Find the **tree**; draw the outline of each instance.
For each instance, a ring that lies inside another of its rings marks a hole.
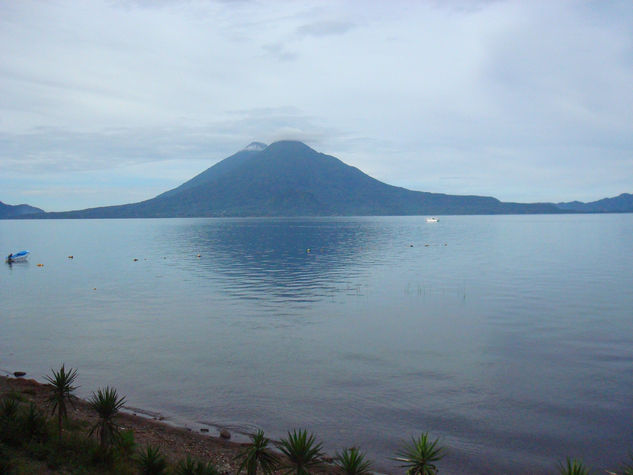
[[[256,475],[258,466],[263,474],[271,474],[276,468],[279,462],[277,457],[268,450],[269,439],[265,437],[263,430],[258,430],[256,434],[251,434],[251,442],[236,458],[241,459],[242,461],[237,472],[240,473],[246,468],[247,475]]]
[[[125,397],[119,397],[115,388],[106,387],[105,389],[98,389],[97,393],[93,393],[88,402],[90,407],[97,412],[99,418],[97,422],[90,431],[90,435],[97,432],[99,437],[101,448],[105,449],[109,448],[119,435],[119,430],[114,422],[114,418],[125,402]]]
[[[44,377],[52,386],[52,391],[48,400],[52,407],[52,412],[53,416],[57,412],[58,431],[60,439],[62,434],[62,427],[63,421],[67,416],[67,401],[74,408],[72,397],[72,392],[76,390],[78,386],[73,386],[77,377],[77,370],[72,368],[67,372],[63,363],[59,371],[51,370],[53,374]]]
[[[407,469],[407,475],[435,475],[438,469],[434,463],[444,457],[444,449],[438,446],[439,438],[431,442],[428,436],[428,433],[424,433],[417,439],[413,437],[411,443],[407,445],[397,454],[396,461],[405,462],[401,466]]]

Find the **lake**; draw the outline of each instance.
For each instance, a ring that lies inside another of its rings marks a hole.
[[[127,396],[129,406],[159,412],[175,423],[247,432],[262,427],[270,438],[283,437],[288,429],[306,427],[324,441],[329,452],[356,444],[365,450],[381,472],[397,473],[397,464],[390,459],[406,440],[427,430],[450,450],[439,466],[442,473],[551,473],[566,456],[579,457],[597,469],[617,469],[633,447],[633,215],[442,216],[439,223],[426,223],[424,217],[0,221],[0,250],[4,255],[28,248],[32,253],[28,264],[1,265],[0,370],[23,370],[38,380],[62,363],[79,369],[79,395],[86,397],[100,386],[111,385]]]

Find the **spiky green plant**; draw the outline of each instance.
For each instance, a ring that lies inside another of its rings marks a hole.
[[[366,455],[356,447],[344,449],[342,452],[336,454],[334,461],[335,465],[340,468],[343,473],[349,475],[368,475],[372,473],[372,463],[366,459]]]
[[[0,418],[7,421],[16,419],[19,404],[18,400],[13,397],[4,397],[0,403]]]
[[[439,438],[432,441],[428,438],[428,433],[422,433],[418,439],[413,437],[411,443],[407,444],[397,455],[395,460],[404,463],[400,467],[407,468],[407,475],[433,475],[437,473],[437,468],[435,463],[444,457],[444,447],[438,446]]]
[[[25,437],[27,441],[34,439],[40,441],[45,440],[47,437],[46,417],[36,406],[33,402],[31,402],[28,409],[25,411],[20,419],[20,424]]]
[[[562,475],[590,475],[590,470],[584,465],[582,461],[568,457],[567,456],[565,464],[561,463],[559,466],[559,473]]]
[[[100,389],[92,395],[88,402],[90,407],[98,413],[98,422],[91,428],[90,435],[97,433],[99,438],[101,449],[108,449],[119,437],[119,429],[114,422],[114,418],[125,403],[125,397],[120,397],[114,388],[107,387],[104,389]]]
[[[629,464],[624,464],[622,468],[622,475],[633,475],[633,455],[631,455],[631,463]]]
[[[141,474],[144,475],[161,475],[166,473],[167,465],[165,457],[161,454],[160,449],[151,446],[147,446],[144,451],[140,452],[136,460]]]
[[[21,439],[18,421],[19,400],[11,395],[7,395],[0,402],[0,447],[2,442],[12,445],[18,445]]]
[[[116,446],[119,452],[122,456],[126,458],[130,458],[135,452],[136,444],[134,436],[134,432],[131,430],[125,430],[121,431],[117,441]]]
[[[251,434],[251,443],[241,452],[235,458],[242,461],[238,469],[238,474],[245,469],[248,475],[256,475],[258,466],[263,474],[271,474],[277,467],[279,462],[278,457],[269,450],[269,439],[265,437],[263,430],[258,430],[255,434]]]
[[[288,461],[284,468],[288,469],[287,474],[306,475],[311,474],[310,470],[321,464],[323,455],[322,450],[322,443],[317,441],[313,434],[308,435],[307,430],[295,430],[288,432],[287,438],[281,440],[277,446],[282,453],[287,457]]]
[[[177,465],[174,472],[175,475],[219,475],[219,472],[215,466],[211,462],[205,463],[201,461],[197,461],[193,459],[188,455],[185,459],[180,461]]]
[[[78,386],[73,386],[77,377],[77,370],[72,368],[67,372],[63,363],[59,371],[51,370],[53,374],[44,377],[52,386],[52,391],[48,400],[52,407],[52,412],[53,416],[57,412],[58,435],[61,437],[63,420],[67,417],[67,401],[74,408],[72,397],[72,392],[76,390]]]

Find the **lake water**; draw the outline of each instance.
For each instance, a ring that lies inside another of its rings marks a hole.
[[[439,223],[429,224],[421,217],[337,218],[0,221],[0,249],[4,254],[30,248],[30,262],[0,268],[0,368],[6,371],[23,370],[39,380],[63,362],[79,370],[82,397],[107,383],[127,395],[128,405],[160,412],[174,422],[220,426],[246,431],[261,427],[273,438],[284,436],[287,429],[305,427],[321,437],[329,451],[359,444],[385,473],[398,471],[390,458],[409,437],[428,431],[450,450],[440,465],[442,473],[551,473],[566,456],[581,457],[596,468],[619,468],[633,446],[633,215],[603,215],[442,217]]]

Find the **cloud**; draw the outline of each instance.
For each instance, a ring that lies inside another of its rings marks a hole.
[[[295,2],[111,2],[95,0],[34,3],[27,1],[0,4],[0,172],[6,176],[37,179],[40,191],[64,173],[93,180],[98,171],[115,181],[123,179],[115,170],[127,170],[142,183],[144,166],[180,178],[216,162],[255,140],[298,139],[390,183],[425,190],[494,195],[505,200],[589,200],[633,190],[623,177],[633,176],[633,87],[633,46],[628,32],[633,21],[632,3],[552,3],[501,1],[462,2],[325,2],[306,0]],[[16,201],[25,201],[17,186],[11,192]],[[69,207],[75,207],[76,197],[69,198]],[[84,183],[87,188],[106,184]]]
[[[319,37],[333,35],[342,35],[356,26],[351,22],[333,21],[320,21],[303,25],[297,29],[297,34],[300,36],[312,36]]]

